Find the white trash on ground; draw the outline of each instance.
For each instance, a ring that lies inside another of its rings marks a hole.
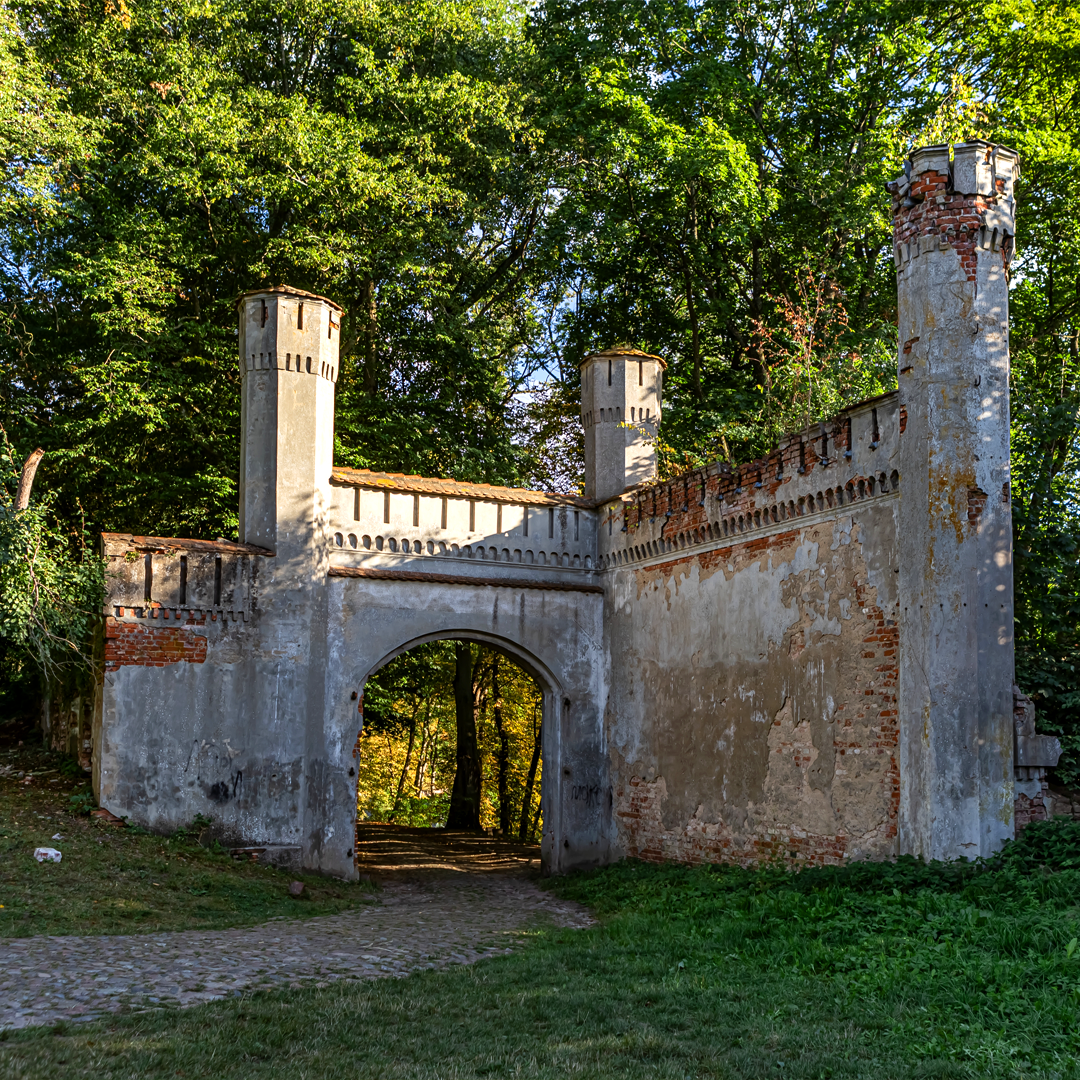
[[[55,862],[60,862],[62,858],[61,852],[55,848],[47,847],[39,847],[35,849],[34,856],[39,863],[44,861]]]

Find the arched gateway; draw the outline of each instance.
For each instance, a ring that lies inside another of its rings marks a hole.
[[[354,875],[355,757],[365,678],[394,655],[429,639],[455,637],[496,645],[536,677],[544,692],[543,859],[550,872],[633,854],[644,858],[839,861],[853,857],[989,855],[1013,832],[1014,808],[1037,813],[1053,743],[1014,723],[1006,269],[1012,249],[1015,153],[977,143],[915,150],[893,193],[900,318],[899,389],[782,441],[768,457],[734,469],[717,463],[657,485],[651,439],[659,422],[663,361],[630,349],[591,355],[581,364],[586,498],[335,468],[332,453],[340,310],[329,300],[286,287],[251,292],[239,300],[242,386],[241,543],[105,535],[111,572],[93,746],[94,786],[103,807],[150,827],[173,828],[208,813],[238,842],[334,875]]]

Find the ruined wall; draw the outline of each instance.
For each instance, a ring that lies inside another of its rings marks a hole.
[[[95,719],[93,784],[99,804],[146,827],[168,831],[190,823],[197,813],[214,818],[223,839],[267,845],[292,864],[299,861],[303,743],[285,724],[270,730],[275,716],[267,707],[266,688],[276,686],[265,665],[278,663],[284,654],[264,647],[257,596],[274,560],[266,551],[247,545],[106,534],[103,540],[109,575],[100,692]]]
[[[240,299],[244,444],[241,473],[242,537],[275,547],[106,535],[111,576],[93,735],[94,786],[103,807],[152,828],[172,829],[210,813],[226,834],[314,870],[352,877],[356,787],[354,753],[364,679],[388,658],[423,641],[453,636],[499,646],[534,673],[544,689],[544,863],[553,872],[626,854],[650,859],[835,862],[912,852],[933,857],[991,854],[1018,823],[1044,811],[1046,768],[1057,761],[1055,749],[1012,716],[1012,593],[1008,455],[1007,267],[1012,248],[1015,153],[976,143],[916,150],[893,190],[898,294],[900,388],[782,442],[767,458],[734,469],[715,463],[662,484],[647,482],[600,501],[332,467],[333,397],[341,310],[327,300],[279,286]],[[655,450],[632,426],[658,418],[661,362],[630,350],[589,357],[582,414],[593,479],[649,475]],[[64,738],[85,741],[80,722],[66,722]],[[317,330],[301,368],[296,350]]]
[[[44,742],[49,748],[76,759],[86,772],[91,772],[93,756],[93,728],[98,686],[90,676],[79,677],[72,685],[50,685],[42,698],[40,722]]]
[[[903,417],[893,394],[785,443],[770,457],[732,471],[712,466],[663,485],[643,488],[607,505],[601,524],[601,562],[610,568],[605,614],[612,661],[611,689],[606,716],[618,842],[625,854],[655,860],[751,862],[772,857],[816,863],[895,855],[899,790],[897,706],[898,663],[897,593],[899,477],[894,465]]]

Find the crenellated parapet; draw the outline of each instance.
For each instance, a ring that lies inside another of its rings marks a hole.
[[[154,619],[175,624],[192,617],[210,620],[247,621],[255,607],[259,564],[273,553],[258,546],[228,542],[139,536],[107,532],[102,535],[102,552],[106,560],[107,584],[104,608],[106,616],[115,619]]]
[[[895,392],[859,404],[829,422],[811,425],[806,431],[786,437],[766,457],[738,466],[715,462],[662,483],[642,485],[601,506],[597,565],[603,570],[667,558],[674,551],[735,543],[791,528],[795,523],[835,514],[840,508],[897,493],[900,483],[897,456],[901,431],[906,421]]]
[[[268,548],[285,559],[305,561],[313,545],[319,545],[329,496],[329,475],[333,466],[334,390],[339,368],[341,308],[331,300],[287,286],[270,286],[244,293],[237,301],[241,382],[241,447],[239,533],[242,541]]]
[[[335,332],[340,331],[341,308],[316,294],[284,286],[271,286],[244,294],[237,303],[242,308],[240,353],[239,358],[241,378],[254,371],[274,370],[290,372],[296,375],[311,375],[336,383],[338,375],[337,350],[334,346]]]
[[[596,504],[574,496],[412,476],[339,468],[333,471],[333,495],[328,539],[332,568],[361,567],[391,571],[423,571],[481,576],[532,573],[540,580],[560,580],[596,570]]]

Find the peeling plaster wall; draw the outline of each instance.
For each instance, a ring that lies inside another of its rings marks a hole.
[[[899,632],[897,622],[899,478],[895,468],[904,418],[893,394],[850,410],[827,426],[788,440],[767,458],[732,470],[714,467],[623,496],[609,505],[599,534],[606,581],[605,617],[611,661],[611,688],[605,718],[611,762],[616,836],[624,854],[654,860],[754,862],[767,857],[830,864],[851,857],[888,857],[897,853]]]
[[[896,498],[763,538],[617,573],[607,612],[614,665],[607,719],[619,843],[630,856],[693,862],[725,859],[746,863],[777,855],[812,862],[835,862],[847,857],[887,857],[895,854],[898,795],[897,748]]]
[[[300,863],[304,785],[304,726],[288,720],[306,715],[312,700],[308,680],[308,640],[270,597],[281,568],[265,550],[247,545],[174,540],[106,534],[103,542],[110,576],[104,631],[104,658],[94,730],[93,783],[99,804],[147,828],[166,831],[189,825],[197,813],[212,818],[222,841],[266,846],[274,857],[294,866]]]

